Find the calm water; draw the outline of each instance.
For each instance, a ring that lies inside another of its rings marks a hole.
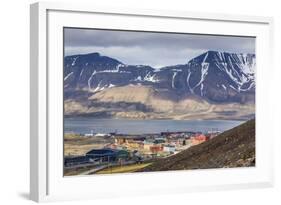
[[[65,118],[65,132],[72,132],[84,134],[93,132],[96,133],[106,133],[115,132],[125,134],[139,134],[158,133],[168,131],[195,131],[204,132],[212,130],[224,131],[232,128],[244,122],[242,121],[216,120],[145,120],[111,119],[100,119],[88,117],[76,117],[74,118]]]

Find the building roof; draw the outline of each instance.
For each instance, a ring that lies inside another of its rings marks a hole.
[[[120,150],[107,148],[102,148],[104,149],[93,149],[85,154],[87,155],[85,156],[92,156],[96,157],[103,156],[111,156],[124,157],[129,155],[129,153],[128,152],[124,150]]]
[[[137,135],[118,135],[113,137],[116,139],[129,139],[137,141],[142,141],[146,139],[146,137]]]
[[[155,144],[165,143],[165,140],[163,139],[157,139],[155,140],[154,141]]]
[[[169,145],[164,145],[164,147],[175,148],[175,145],[173,145],[167,144]]]
[[[106,155],[114,155],[116,152],[116,150],[108,148],[103,148],[105,149],[93,149],[85,154],[88,155],[97,156]]]

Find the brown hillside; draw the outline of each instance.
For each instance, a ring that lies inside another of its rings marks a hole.
[[[108,118],[106,117],[117,118],[144,119],[173,119],[177,120],[190,119],[230,119],[230,112],[231,114],[231,119],[249,119],[249,116],[252,116],[255,111],[255,107],[253,104],[228,103],[213,103],[206,101],[206,100],[195,95],[190,94],[179,98],[175,93],[167,91],[164,89],[157,89],[150,86],[138,85],[129,85],[125,86],[121,86],[109,88],[92,94],[89,99],[77,100],[73,100],[69,99],[65,100],[64,105],[65,115],[73,116],[78,115],[90,116]]]
[[[225,132],[212,139],[208,141],[190,148],[180,153],[164,159],[162,159],[143,169],[138,171],[160,171],[177,170],[200,169],[216,168],[231,167],[244,167],[255,166],[255,120],[251,120],[243,124]]]

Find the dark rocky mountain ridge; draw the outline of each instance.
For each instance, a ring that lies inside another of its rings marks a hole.
[[[64,59],[64,102],[79,102],[84,110],[80,112],[78,108],[76,109],[80,114],[86,111],[85,105],[89,109],[93,106],[104,103],[104,96],[107,96],[107,104],[111,104],[115,110],[116,106],[111,103],[129,103],[139,103],[144,104],[136,107],[145,107],[144,112],[155,109],[153,101],[162,100],[172,101],[174,103],[173,107],[162,112],[174,112],[179,105],[185,100],[190,99],[199,102],[203,101],[211,105],[205,106],[205,111],[212,112],[213,108],[212,105],[238,104],[247,106],[255,104],[255,65],[256,63],[254,54],[241,54],[213,51],[208,51],[187,62],[188,64],[168,66],[158,69],[145,65],[127,65],[115,59],[95,53],[67,56]],[[147,89],[141,92],[147,92],[146,101],[134,96],[125,96],[121,92],[140,92],[139,85]],[[117,94],[119,102],[109,102],[109,99],[115,99]],[[243,114],[252,116],[252,110]],[[217,112],[224,112],[224,108],[220,108]],[[235,113],[241,109],[237,106]],[[131,86],[137,86],[132,91]],[[73,103],[67,107],[74,107]],[[196,110],[198,106],[191,107]],[[165,103],[161,106],[168,106]],[[187,110],[188,113],[193,110]],[[120,96],[124,96],[123,100]],[[141,103],[136,99],[140,99]],[[114,87],[114,92],[111,91]]]

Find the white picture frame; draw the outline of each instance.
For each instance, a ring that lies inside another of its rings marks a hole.
[[[43,201],[102,198],[120,196],[124,197],[129,196],[147,194],[178,193],[192,191],[220,190],[229,189],[273,186],[273,140],[266,139],[273,113],[268,88],[270,84],[270,77],[265,68],[270,69],[270,76],[274,71],[272,63],[273,27],[273,19],[269,17],[246,16],[176,11],[166,11],[114,8],[99,8],[92,4],[54,3],[39,2],[31,5],[30,20],[30,65],[31,69],[30,98],[31,133],[30,138],[30,199],[39,202]],[[256,167],[250,168],[218,169],[131,174],[124,174],[107,176],[63,177],[62,170],[63,151],[62,118],[62,100],[62,48],[62,30],[63,26],[101,28],[108,28],[134,30],[145,30],[195,33],[256,36],[257,40],[256,49],[257,63],[256,118]]]

